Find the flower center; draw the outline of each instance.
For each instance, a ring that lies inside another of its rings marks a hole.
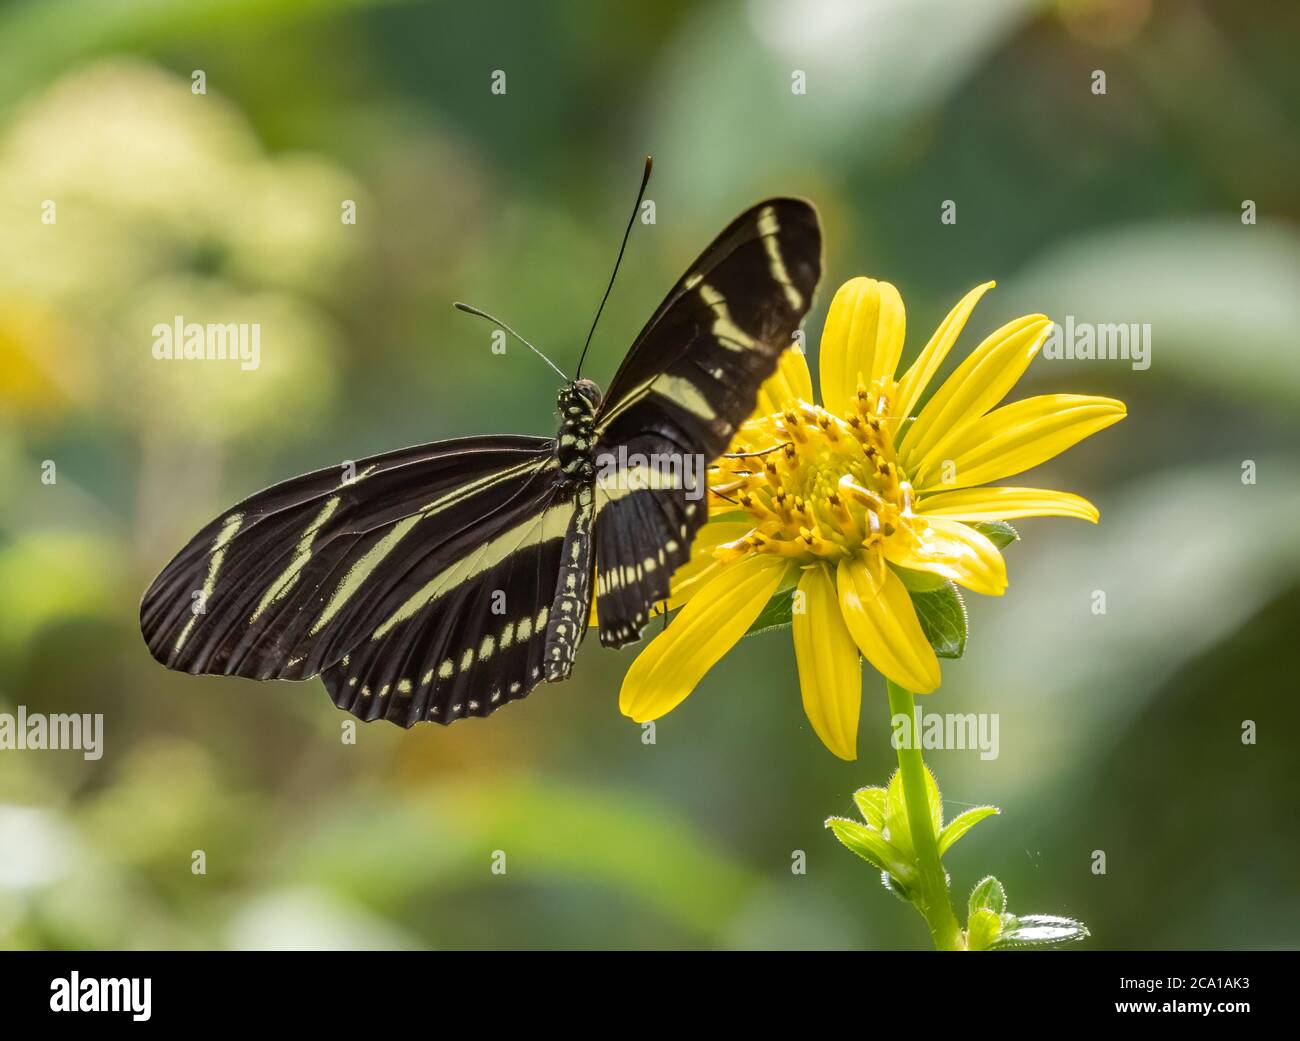
[[[847,416],[842,418],[802,400],[788,411],[748,421],[738,432],[730,453],[719,460],[709,478],[714,512],[742,509],[754,520],[754,528],[740,540],[718,547],[718,556],[723,560],[754,551],[777,554],[809,562],[818,559],[837,560],[871,548],[912,523],[913,490],[898,467],[892,432],[895,427],[889,405],[896,396],[896,383],[881,378],[867,387],[860,384]]]

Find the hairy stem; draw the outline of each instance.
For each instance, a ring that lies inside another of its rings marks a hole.
[[[938,838],[933,829],[926,790],[924,762],[918,741],[913,734],[912,747],[898,747],[897,752],[907,813],[919,874],[919,885],[913,901],[925,919],[936,950],[959,950],[963,948],[961,930],[950,901],[946,876],[938,850]],[[910,721],[915,720],[915,701],[911,692],[887,680],[888,699],[892,718],[903,715]]]

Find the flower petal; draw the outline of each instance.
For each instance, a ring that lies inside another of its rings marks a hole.
[[[671,612],[684,605],[715,575],[722,565],[714,556],[714,550],[722,544],[739,540],[753,530],[753,524],[748,521],[717,519],[710,521],[700,528],[693,541],[689,559],[674,572],[671,579],[671,590],[667,610]],[[597,600],[593,597],[590,625],[597,626]]]
[[[1083,439],[1125,418],[1125,404],[1115,399],[1083,395],[1056,394],[1036,396],[999,408],[966,425],[959,433],[940,442],[918,462],[912,473],[917,490],[961,488],[984,484],[1020,473],[1051,459]]]
[[[990,280],[968,292],[951,311],[935,332],[930,340],[899,382],[894,407],[895,416],[894,429],[911,413],[963,329],[975,306],[985,293],[997,284]]]
[[[784,351],[779,360],[777,370],[761,385],[754,414],[758,417],[783,412],[796,407],[799,402],[813,402],[811,378],[806,359],[802,351],[794,346]]]
[[[854,641],[864,657],[883,675],[915,693],[927,693],[939,685],[941,677],[938,660],[920,625],[908,593],[900,578],[882,561],[869,563],[860,556],[841,561],[837,570],[837,588],[841,612]]]
[[[722,565],[714,556],[714,551],[722,544],[738,541],[754,529],[752,521],[716,519],[706,523],[697,533],[692,544],[690,558],[673,573],[671,583],[670,611],[685,604],[715,575]]]
[[[743,636],[782,581],[789,563],[785,558],[756,553],[727,565],[710,579],[662,633],[654,638],[633,662],[624,679],[620,695],[620,710],[639,723],[660,717],[684,700],[707,671]]]
[[[899,463],[909,472],[913,471],[916,463],[947,440],[961,433],[965,425],[979,418],[1000,401],[1017,381],[1039,349],[1050,328],[1051,322],[1043,315],[1030,315],[1015,320],[1001,327],[982,342],[943,383],[904,434],[899,451]]]
[[[817,564],[804,571],[798,585],[805,609],[792,615],[792,631],[804,710],[814,730],[825,746],[839,758],[850,761],[856,759],[856,742],[861,701],[861,669],[859,652],[841,614],[835,582],[825,566]]]
[[[905,331],[905,309],[897,289],[889,283],[858,276],[842,285],[831,302],[821,340],[819,363],[822,403],[827,410],[837,415],[845,415],[856,394],[859,380],[868,385],[881,376],[892,378],[902,353]]]
[[[1005,562],[997,547],[983,534],[966,524],[945,518],[926,515],[911,527],[912,540],[902,535],[885,541],[885,552],[890,562],[904,568],[939,575],[981,594],[998,596],[1004,594],[1007,584]]]
[[[922,498],[917,507],[917,512],[928,519],[938,517],[975,523],[1038,516],[1053,516],[1074,517],[1096,523],[1099,518],[1099,510],[1087,500],[1068,492],[1029,488],[1005,487],[979,487],[929,495]]]

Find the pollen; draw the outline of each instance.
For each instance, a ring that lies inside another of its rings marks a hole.
[[[744,512],[754,525],[742,538],[719,546],[714,555],[723,562],[753,552],[784,556],[800,562],[838,561],[892,538],[911,538],[913,519],[913,491],[897,460],[893,433],[899,426],[890,410],[898,391],[893,379],[880,379],[868,386],[859,385],[857,395],[850,400],[848,415],[838,416],[805,401],[783,411],[751,419],[740,428],[730,450],[710,471],[710,510],[712,514]]]

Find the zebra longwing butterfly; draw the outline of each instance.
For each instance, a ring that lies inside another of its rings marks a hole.
[[[403,449],[361,460],[345,478],[337,466],[284,481],[246,499],[203,528],[162,571],[142,597],[141,629],[152,655],[168,668],[191,673],[299,681],[320,674],[336,705],[367,721],[382,718],[403,726],[486,715],[543,682],[566,679],[587,627],[594,588],[601,644],[616,648],[639,639],[708,512],[697,490],[644,471],[647,459],[717,458],[755,405],[758,392],[805,316],[821,276],[821,234],[816,210],[802,199],[772,198],[744,212],[719,235],[673,287],[637,337],[603,398],[595,382],[575,377],[558,391],[560,429],[554,439],[522,435],[466,437]]]

